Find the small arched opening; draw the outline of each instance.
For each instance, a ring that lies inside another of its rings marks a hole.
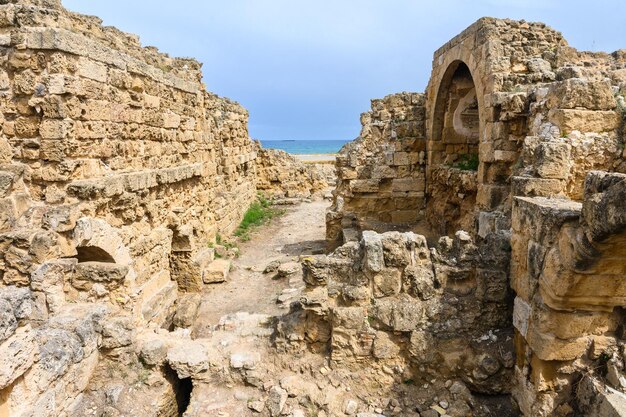
[[[461,61],[454,61],[445,72],[440,83],[434,109],[431,134],[428,144],[429,161],[428,176],[428,202],[427,217],[432,227],[440,234],[451,234],[459,229],[472,230],[474,221],[473,213],[476,200],[477,182],[477,173],[479,165],[480,121],[480,102],[475,84],[469,67]]]
[[[114,259],[108,252],[101,248],[96,246],[80,246],[76,248],[77,252],[77,259],[79,263],[92,262],[111,263],[115,263]]]

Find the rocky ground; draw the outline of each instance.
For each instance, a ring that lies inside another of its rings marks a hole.
[[[371,364],[354,367],[331,365],[325,352],[313,353],[298,340],[297,331],[280,336],[297,340],[277,340],[276,328],[285,325],[278,322],[289,322],[290,315],[297,319],[297,301],[304,286],[298,260],[301,256],[322,253],[324,245],[324,216],[328,203],[324,201],[306,201],[286,209],[286,214],[254,233],[250,241],[240,245],[240,257],[234,259],[228,281],[208,288],[202,296],[199,313],[191,331],[192,340],[185,348],[202,347],[209,355],[206,377],[195,377],[189,406],[184,415],[188,417],[205,416],[333,416],[356,415],[362,417],[387,416],[421,416],[425,417],[482,415],[487,416],[512,416],[508,398],[494,397],[482,399],[473,397],[461,381],[413,381],[405,368]]]
[[[326,200],[302,201],[293,199],[281,201],[285,214],[253,232],[250,240],[239,244],[239,256],[233,259],[226,282],[207,286],[203,293],[183,296],[179,302],[172,328],[147,330],[137,334],[138,356],[124,347],[112,349],[108,359],[101,362],[81,401],[76,415],[108,417],[134,416],[187,417],[213,416],[308,417],[354,416],[363,417],[398,416],[416,417],[515,416],[508,396],[475,397],[462,382],[424,375],[404,358],[385,363],[368,360],[356,363],[331,362],[325,345],[313,347],[304,342],[304,313],[299,308],[300,295],[304,286],[299,258],[323,252],[324,244]],[[124,325],[111,326],[112,337],[120,342],[111,346],[124,345]]]

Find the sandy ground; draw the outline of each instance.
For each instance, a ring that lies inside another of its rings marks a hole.
[[[263,226],[251,234],[251,240],[240,244],[241,256],[233,261],[233,266],[227,282],[210,287],[203,296],[199,315],[203,326],[216,325],[221,317],[228,314],[239,312],[259,313],[273,315],[279,315],[284,313],[276,303],[277,296],[290,285],[287,281],[273,279],[273,274],[263,274],[263,270],[270,262],[277,260],[283,263],[298,260],[299,255],[312,254],[324,248],[325,232],[325,212],[330,202],[323,200],[286,207],[287,214],[272,220],[270,224]],[[196,326],[195,331],[198,337],[202,337],[204,332]]]
[[[336,154],[294,154],[294,156],[301,161],[307,163],[315,163],[334,162],[336,158]]]

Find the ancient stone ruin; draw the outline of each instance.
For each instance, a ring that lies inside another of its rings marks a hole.
[[[334,359],[386,358],[403,354],[431,378],[455,375],[477,393],[510,392],[524,416],[585,415],[625,415],[624,322],[625,271],[623,258],[626,211],[623,196],[626,191],[624,135],[626,80],[626,52],[619,51],[612,54],[579,52],[570,47],[559,33],[541,24],[485,18],[478,21],[434,53],[432,76],[426,94],[403,93],[372,101],[372,110],[361,117],[363,128],[360,138],[343,149],[337,164],[339,178],[332,207],[327,216],[327,236],[330,249],[344,245],[328,256],[305,261],[309,297],[304,303],[313,327],[326,326],[325,332],[314,331],[328,339]]]
[[[248,112],[238,104],[206,91],[198,61],[174,58],[140,45],[138,38],[64,9],[58,0],[12,0],[0,2],[0,280],[0,417],[63,416],[342,416],[488,416],[499,410],[501,416],[626,416],[625,312],[626,302],[626,154],[624,150],[626,110],[626,52],[590,53],[573,50],[558,32],[540,23],[482,18],[434,53],[432,77],[425,94],[401,93],[372,101],[372,110],[361,117],[363,132],[337,156],[337,182],[326,218],[327,253],[301,255],[298,263],[269,264],[262,273],[288,279],[291,286],[277,298],[290,309],[281,316],[243,312],[225,315],[207,331],[201,299],[227,279],[237,250],[219,243],[234,232],[258,192],[282,200],[307,198],[324,190],[334,174],[302,164],[286,153],[262,149],[247,133]]]

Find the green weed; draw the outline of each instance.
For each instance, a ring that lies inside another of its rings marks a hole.
[[[271,206],[271,201],[259,196],[257,201],[253,202],[244,215],[243,219],[239,226],[233,235],[239,237],[242,241],[246,241],[250,239],[250,232],[259,226],[266,223],[273,218],[284,213],[284,210],[277,209]]]
[[[477,171],[479,167],[479,159],[478,154],[464,154],[466,155],[461,155],[460,159],[452,168],[457,168],[461,170],[468,171]]]

